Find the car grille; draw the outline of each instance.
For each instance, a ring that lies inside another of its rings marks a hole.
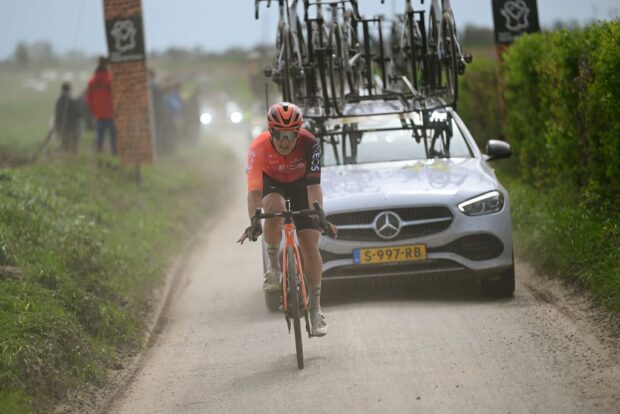
[[[501,255],[504,250],[504,246],[501,240],[490,234],[483,233],[465,236],[445,245],[426,249],[428,253],[434,253],[449,252],[457,254],[470,260],[477,261],[493,259]],[[347,259],[352,259],[353,255],[352,253],[339,254],[320,249],[323,264],[334,260]]]
[[[329,215],[327,219],[339,227],[337,239],[355,241],[376,241],[397,240],[421,237],[440,232],[446,230],[452,222],[453,216],[451,212],[447,207],[439,206],[432,206],[428,207],[419,207],[358,211]],[[396,213],[402,221],[400,232],[396,237],[389,239],[384,239],[377,234],[373,224],[378,215],[387,211]]]
[[[504,251],[504,245],[496,236],[489,234],[475,234],[466,236],[454,241],[447,245],[440,248],[440,250],[455,253],[474,261],[487,260],[498,257]]]

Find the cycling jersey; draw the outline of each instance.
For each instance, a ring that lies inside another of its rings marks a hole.
[[[321,148],[319,140],[310,132],[302,128],[299,133],[295,147],[292,152],[287,155],[280,155],[271,142],[269,130],[258,135],[251,145],[248,154],[247,178],[249,191],[261,191],[263,187],[263,174],[280,183],[292,183],[305,178],[306,185],[320,184],[321,162]]]

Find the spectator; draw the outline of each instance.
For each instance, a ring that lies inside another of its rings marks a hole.
[[[166,84],[164,91],[164,109],[162,138],[160,147],[161,153],[173,153],[179,141],[179,137],[182,133],[182,120],[183,102],[180,95],[180,84],[169,80]]]
[[[154,131],[153,131],[155,146],[158,150],[162,144],[163,135],[164,109],[164,99],[165,101],[164,91],[156,81],[156,76],[155,71],[151,69],[149,72],[150,76],[149,86],[150,84],[153,113],[154,120],[153,121]]]
[[[200,131],[200,107],[199,102],[200,90],[196,88],[185,102],[183,113],[183,124],[187,142],[191,144],[195,144],[198,142]]]
[[[61,94],[57,100],[55,106],[54,128],[61,140],[61,147],[63,151],[68,152],[77,153],[80,133],[80,127],[79,123],[81,114],[78,102],[71,97],[71,86],[69,82],[64,82],[61,87]]]
[[[89,82],[87,92],[87,100],[89,108],[96,120],[96,145],[98,154],[102,151],[106,131],[109,131],[111,148],[112,154],[116,154],[116,129],[114,124],[114,120],[111,85],[111,76],[107,67],[107,58],[101,57],[95,72]]]

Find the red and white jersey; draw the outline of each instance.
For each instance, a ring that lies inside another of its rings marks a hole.
[[[271,143],[269,130],[264,132],[257,136],[251,145],[248,154],[247,178],[249,191],[263,190],[263,173],[274,180],[283,183],[290,183],[305,178],[307,185],[319,184],[321,172],[321,146],[319,140],[308,130],[301,128],[294,150],[287,155],[280,155]]]

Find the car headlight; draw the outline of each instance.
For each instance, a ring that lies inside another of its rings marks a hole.
[[[213,118],[211,114],[207,112],[203,112],[200,116],[200,121],[202,125],[208,125],[212,122]]]
[[[232,123],[237,124],[243,121],[243,115],[241,112],[237,111],[230,113],[230,119]]]
[[[504,200],[502,193],[496,190],[478,196],[463,202],[458,205],[458,209],[465,214],[471,216],[483,215],[498,212],[503,208]]]

